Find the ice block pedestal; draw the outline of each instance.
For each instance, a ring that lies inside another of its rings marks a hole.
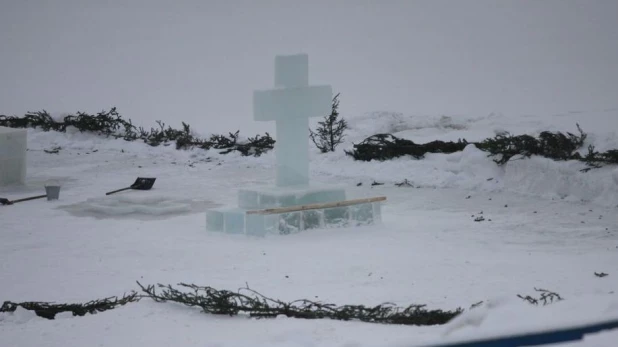
[[[0,127],[0,186],[19,184],[24,184],[26,173],[26,160],[27,138],[27,130],[23,129],[17,129],[4,127]]]
[[[336,220],[331,218],[318,218],[314,215],[316,211],[299,211],[267,214],[252,214],[251,211],[277,208],[328,203],[342,201],[346,199],[345,189],[340,187],[331,187],[323,186],[315,187],[305,186],[297,187],[292,186],[288,187],[272,187],[252,189],[239,189],[238,194],[238,207],[207,210],[207,231],[220,231],[235,234],[245,234],[262,235],[268,232],[275,233],[288,233],[289,229],[286,222],[290,222],[290,218],[298,218],[296,223],[292,221],[290,225],[296,225],[299,231],[333,224]],[[307,220],[300,226],[300,217],[315,219],[314,223]]]
[[[304,54],[275,57],[275,89],[254,91],[253,100],[254,119],[258,121],[276,121],[276,141],[275,145],[276,165],[276,178],[274,187],[238,190],[238,207],[206,211],[206,230],[213,231],[259,235],[271,232],[276,233],[286,233],[331,225],[347,225],[351,222],[365,222],[379,219],[379,202],[354,205],[340,206],[301,208],[305,205],[325,204],[344,201],[346,197],[345,190],[339,187],[316,186],[309,183],[309,118],[329,115],[332,110],[332,87],[327,85],[310,86],[308,82],[308,56]],[[271,213],[255,213],[259,210],[290,207],[287,211],[282,211]]]
[[[345,190],[336,188],[295,189],[294,190],[266,192],[262,190],[255,191],[245,190],[239,192],[239,206],[244,204],[247,208],[236,208],[213,210],[207,212],[207,230],[235,234],[244,234],[258,236],[262,236],[266,234],[288,234],[311,229],[356,226],[372,224],[381,221],[381,198],[376,198],[345,200]],[[249,195],[252,199],[246,199]]]

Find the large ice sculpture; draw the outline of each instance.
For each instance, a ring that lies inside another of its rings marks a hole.
[[[351,222],[371,222],[379,220],[379,203],[366,204],[363,209],[369,213],[357,213],[362,207],[356,206],[334,209],[323,209],[263,215],[249,212],[255,210],[303,205],[328,203],[346,200],[345,189],[339,187],[319,186],[310,186],[309,181],[309,118],[330,115],[332,103],[332,86],[310,86],[308,75],[308,55],[303,54],[292,55],[275,57],[275,89],[254,91],[253,100],[254,119],[258,121],[276,121],[276,141],[275,145],[276,165],[276,178],[274,187],[260,188],[247,188],[238,190],[238,207],[209,210],[206,215],[206,230],[259,235],[270,233],[288,233],[292,230],[303,230],[335,224],[347,225]]]
[[[276,56],[275,61],[275,85],[277,89],[261,91],[254,91],[253,103],[254,119],[258,121],[276,121],[276,139],[275,148],[277,169],[276,174],[276,186],[281,187],[300,185],[307,185],[309,181],[309,130],[309,118],[328,115],[331,111],[332,93],[332,86],[308,86],[308,56],[304,54],[288,56]]]
[[[27,139],[27,130],[23,129],[17,129],[4,127],[0,127],[0,186],[15,184],[24,184],[26,173],[26,161]]]

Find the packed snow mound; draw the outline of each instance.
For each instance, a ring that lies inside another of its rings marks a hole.
[[[449,341],[462,341],[470,339],[482,339],[503,336],[545,331],[559,329],[563,329],[618,319],[618,301],[610,296],[593,296],[595,297],[576,298],[535,306],[515,297],[504,297],[486,301],[476,307],[465,311],[453,319],[443,327],[443,339]],[[614,336],[618,336],[618,331],[609,332]]]
[[[0,312],[0,325],[4,323],[25,324],[34,319],[41,319],[37,317],[34,311],[27,310],[21,307],[17,307],[14,312]]]
[[[313,155],[312,169],[320,173],[351,181],[377,181],[392,185],[406,179],[416,187],[453,188],[488,191],[503,190],[552,199],[565,199],[571,201],[583,201],[613,207],[618,205],[618,168],[612,166],[584,171],[588,167],[580,161],[556,161],[541,157],[522,158],[516,156],[503,166],[497,165],[489,155],[470,144],[461,152],[449,154],[429,153],[419,160],[409,157],[402,157],[382,162],[354,162],[347,165],[341,164],[352,159],[344,154],[342,150],[352,150],[352,145],[345,143],[337,153]],[[536,136],[545,131],[579,134],[577,127],[578,123],[588,136],[579,152],[585,156],[590,145],[597,151],[605,151],[618,148],[618,110],[612,110],[575,112],[542,116],[516,116],[497,113],[476,117],[412,116],[394,112],[376,112],[349,119],[350,135],[346,142],[357,143],[369,136],[381,133],[390,133],[398,137],[411,140],[417,143],[427,143],[435,140],[450,141],[466,140],[470,142],[477,142],[507,132],[514,135],[526,134]]]
[[[449,116],[425,116],[407,115],[399,112],[378,111],[347,119],[350,130],[351,136],[356,139],[360,139],[368,137],[372,135],[384,133],[393,134],[409,130],[434,129],[446,131],[453,130],[462,130],[467,129],[472,119],[464,118],[456,118]]]
[[[598,152],[618,148],[618,134],[615,129],[618,129],[618,108],[599,111],[569,112],[540,116],[534,115],[506,114],[495,112],[484,115],[419,115],[385,111],[376,111],[353,117],[343,117],[348,121],[349,129],[347,141],[357,143],[372,135],[383,133],[387,133],[419,143],[429,142],[434,140],[453,141],[464,139],[470,142],[480,141],[507,132],[514,135],[526,134],[536,136],[544,131],[571,133],[578,134],[577,123],[588,135],[588,140],[581,151],[586,152],[588,145],[593,144]]]
[[[510,191],[532,196],[578,202],[583,201],[611,207],[618,206],[618,168],[611,166],[582,171],[588,168],[584,163],[577,161],[556,161],[546,158],[533,156],[529,158],[514,157],[502,167],[496,164],[487,152],[482,151],[470,143],[463,151],[450,154],[427,153],[423,159],[415,159],[407,156],[385,161],[353,161],[343,153],[334,153],[319,157],[314,160],[312,169],[319,174],[332,176],[352,183],[377,181],[389,185],[401,182],[406,179],[416,188],[456,188],[472,191]],[[346,165],[340,164],[347,161],[352,161]]]
[[[540,157],[532,157],[527,159],[511,160],[505,165],[504,182],[505,187],[512,191],[555,199],[564,199],[572,201],[581,201],[597,203],[601,205],[612,206],[618,205],[618,169],[609,166],[595,169],[585,172],[580,171],[587,168],[585,164],[575,161],[559,162]]]

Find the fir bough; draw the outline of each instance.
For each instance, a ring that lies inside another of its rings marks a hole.
[[[568,132],[566,135],[560,132],[553,133],[548,131],[541,132],[537,138],[529,135],[524,135],[514,136],[509,133],[500,134],[494,137],[475,144],[476,147],[484,151],[489,152],[490,156],[496,157],[495,162],[501,165],[509,161],[512,157],[517,156],[529,157],[533,155],[537,155],[556,160],[564,160],[581,159],[581,156],[576,151],[580,149],[587,137],[579,125],[576,125],[580,135],[575,135]]]
[[[83,316],[87,314],[93,314],[113,309],[131,303],[139,301],[140,297],[136,292],[133,292],[120,298],[116,297],[111,297],[103,299],[95,300],[86,303],[62,304],[58,304],[46,302],[22,302],[16,303],[6,300],[0,308],[0,312],[14,312],[19,307],[30,311],[34,311],[36,315],[48,319],[55,319],[56,314],[67,312],[71,312],[73,316]]]
[[[318,126],[315,133],[310,128],[310,138],[317,148],[323,153],[329,152],[334,152],[336,147],[342,143],[345,136],[344,133],[348,126],[347,122],[342,117],[340,120],[338,111],[339,103],[339,93],[333,98],[332,105],[332,110],[330,115],[325,116],[323,121],[318,122]]]
[[[345,321],[356,320],[365,322],[406,325],[433,325],[444,324],[462,312],[461,308],[454,311],[428,310],[422,305],[413,305],[403,308],[388,303],[375,306],[349,305],[339,306],[307,300],[298,300],[290,302],[285,302],[267,297],[247,287],[236,292],[182,283],[178,285],[189,291],[179,290],[169,285],[143,286],[137,282],[146,296],[158,302],[175,302],[188,306],[201,308],[204,313],[227,315],[231,316],[245,314],[251,317],[262,318],[273,318],[281,315],[293,318],[312,319],[322,319],[326,318]],[[159,287],[160,293],[155,289]]]
[[[51,131],[66,132],[68,127],[73,127],[81,132],[87,132],[110,137],[121,138],[127,141],[134,141],[139,140],[151,146],[168,145],[174,143],[177,149],[199,148],[204,149],[221,149],[221,153],[226,154],[236,150],[244,156],[258,156],[274,148],[275,140],[267,133],[248,138],[245,142],[238,142],[239,132],[231,133],[227,136],[216,134],[207,139],[202,139],[193,135],[189,124],[182,122],[182,129],[175,129],[160,121],[156,122],[157,126],[149,130],[134,126],[130,120],[124,120],[114,107],[107,111],[102,111],[94,115],[82,112],[64,117],[62,121],[57,121],[52,118],[47,111],[29,112],[22,117],[0,115],[0,126],[16,128],[39,128],[45,131]]]
[[[585,163],[588,167],[580,171],[585,172],[593,168],[598,168],[610,164],[618,165],[618,149],[614,149],[603,152],[597,152],[594,146],[589,146],[587,154],[583,155],[579,153],[587,138],[587,134],[576,123],[579,134],[543,131],[536,137],[529,135],[521,135],[515,136],[509,133],[503,133],[479,142],[468,142],[464,139],[456,142],[433,141],[425,144],[417,144],[410,140],[399,138],[390,134],[378,134],[370,136],[361,142],[353,145],[353,149],[344,152],[356,160],[370,161],[375,160],[382,161],[408,155],[416,159],[422,159],[426,153],[452,153],[462,151],[468,144],[472,144],[492,157],[494,162],[500,165],[504,165],[515,157],[529,157],[535,155],[560,161],[577,160]]]
[[[370,161],[375,160],[383,161],[407,155],[409,155],[417,159],[423,158],[426,153],[450,153],[462,151],[468,143],[464,141],[454,142],[435,141],[424,144],[417,144],[410,140],[399,138],[390,134],[378,134],[369,137],[360,143],[355,145],[352,151],[345,151],[346,154],[351,156],[356,160]]]
[[[539,305],[540,302],[544,306],[556,302],[564,300],[559,294],[552,291],[539,288],[535,288],[533,289],[541,295],[537,298],[533,297],[529,295],[525,295],[525,296],[518,294],[517,297],[534,305]]]

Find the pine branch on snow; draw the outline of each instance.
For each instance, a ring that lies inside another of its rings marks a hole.
[[[200,307],[204,313],[233,316],[238,315],[246,315],[257,318],[272,318],[282,315],[292,318],[313,319],[330,319],[348,321],[354,320],[375,323],[424,326],[445,324],[463,312],[461,308],[451,311],[425,309],[425,305],[411,305],[407,307],[399,307],[391,303],[386,303],[374,306],[346,305],[339,306],[304,299],[287,302],[267,297],[247,286],[235,292],[227,290],[218,290],[212,287],[181,283],[177,285],[189,291],[178,290],[170,285],[145,286],[137,282],[144,294],[140,295],[133,291],[121,298],[111,297],[80,304],[58,304],[46,302],[16,302],[5,301],[0,308],[0,312],[15,312],[18,307],[34,312],[38,316],[53,320],[58,313],[70,312],[75,316],[98,313],[139,301],[143,298],[149,298],[156,302],[175,302],[191,307]],[[516,295],[521,299],[535,305],[540,303],[544,305],[563,300],[559,294],[548,290],[533,288],[536,292],[541,293],[539,297]],[[482,303],[482,301],[471,306],[471,310]]]
[[[513,156],[520,155],[526,157],[537,155],[556,160],[562,160],[581,159],[581,156],[575,151],[581,148],[587,136],[577,123],[577,128],[579,132],[579,136],[571,133],[564,134],[560,132],[553,133],[547,131],[541,132],[538,138],[527,135],[512,136],[508,133],[500,134],[493,138],[474,144],[480,149],[490,153],[490,156],[497,156],[500,158],[493,160],[498,164],[502,165],[509,161]]]
[[[83,316],[88,313],[93,314],[113,309],[130,303],[139,301],[141,299],[135,291],[120,298],[116,297],[112,297],[98,300],[94,300],[83,304],[57,304],[45,302],[24,302],[16,303],[6,300],[0,308],[0,312],[14,312],[19,307],[30,311],[34,311],[37,316],[49,319],[54,319],[57,314],[65,312],[71,312],[75,316]]]
[[[355,144],[353,151],[345,151],[346,154],[351,156],[356,160],[370,161],[371,160],[387,160],[402,156],[409,155],[417,159],[423,158],[426,153],[452,153],[461,151],[466,147],[468,143],[464,141],[452,142],[435,141],[424,144],[417,144],[410,140],[399,138],[390,134],[377,134],[367,138],[359,144]]]
[[[274,148],[275,140],[267,133],[250,137],[243,143],[238,142],[238,131],[227,136],[221,135],[213,135],[208,139],[197,138],[191,132],[190,126],[183,122],[183,129],[174,129],[157,120],[158,127],[147,130],[135,127],[130,120],[123,120],[114,106],[107,112],[103,111],[93,115],[82,112],[64,117],[63,121],[55,121],[47,111],[29,112],[22,117],[0,115],[0,126],[16,128],[40,128],[46,131],[66,132],[68,127],[73,127],[82,132],[88,132],[132,141],[141,140],[151,146],[169,145],[174,141],[177,149],[199,148],[204,149],[220,149],[223,155],[237,150],[244,156],[258,156]],[[580,171],[584,172],[610,164],[618,165],[618,149],[612,149],[605,152],[597,152],[592,145],[588,147],[588,153],[582,157],[577,151],[582,147],[587,136],[577,123],[578,134],[544,131],[537,137],[526,135],[514,136],[508,133],[503,133],[491,138],[473,144],[479,149],[488,153],[498,165],[503,165],[516,156],[528,157],[537,155],[556,160],[577,160],[585,163],[588,167]],[[434,141],[424,144],[420,144],[388,134],[376,134],[353,146],[353,150],[344,152],[356,160],[387,160],[408,155],[420,160],[428,153],[451,153],[462,151],[469,143],[465,139],[454,142]],[[348,127],[346,121],[338,118],[339,94],[333,100],[331,115],[326,116],[315,133],[310,128],[310,138],[322,152],[334,151],[336,147],[343,142],[344,132]]]
[[[175,142],[177,149],[188,149],[193,147],[204,149],[222,149],[220,153],[226,154],[236,150],[244,156],[258,156],[274,148],[275,140],[267,133],[263,136],[258,135],[251,137],[244,143],[238,142],[239,130],[226,136],[222,135],[213,135],[208,139],[201,139],[193,135],[189,125],[182,121],[182,129],[175,129],[158,120],[157,127],[147,130],[141,127],[135,127],[130,120],[125,120],[120,116],[115,107],[106,112],[102,111],[93,116],[83,112],[78,112],[76,116],[68,115],[61,121],[55,121],[47,111],[29,112],[22,117],[0,115],[0,126],[16,128],[40,128],[46,131],[66,132],[68,127],[73,127],[81,132],[87,132],[132,141],[140,140],[151,146],[168,145]]]
[[[602,153],[596,152],[594,146],[588,146],[588,152],[584,157],[577,152],[581,148],[588,137],[577,123],[578,134],[544,131],[540,133],[538,137],[527,135],[514,136],[508,133],[503,133],[491,138],[475,143],[468,143],[465,139],[454,142],[434,141],[423,144],[417,144],[410,140],[402,139],[390,134],[378,134],[370,136],[358,144],[353,144],[353,150],[344,152],[356,160],[370,161],[375,160],[383,161],[407,155],[420,159],[424,158],[426,153],[452,153],[462,151],[468,144],[472,144],[492,157],[498,165],[503,165],[516,156],[528,157],[536,155],[555,160],[577,160],[585,163],[589,167],[580,171],[585,172],[593,168],[598,168],[608,164],[618,164],[618,149],[613,149]]]
[[[144,287],[138,282],[145,295],[158,302],[170,301],[193,307],[200,307],[204,313],[231,315],[247,314],[251,317],[263,318],[274,317],[281,315],[294,318],[313,319],[328,318],[338,320],[357,320],[365,322],[411,325],[431,325],[444,324],[454,317],[462,312],[461,308],[454,311],[426,310],[423,305],[412,305],[405,308],[401,308],[389,303],[368,307],[360,305],[349,305],[339,306],[306,300],[298,300],[290,302],[285,302],[267,297],[247,287],[241,289],[237,292],[181,283],[178,285],[191,291],[185,292],[168,285],[157,285],[160,290],[158,294],[154,285]]]
[[[540,295],[537,299],[529,295],[523,296],[519,294],[516,296],[534,305],[538,305],[540,303],[547,305],[551,303],[564,300],[559,294],[554,292],[547,290],[539,288],[540,289],[534,288],[535,291],[540,293]]]

